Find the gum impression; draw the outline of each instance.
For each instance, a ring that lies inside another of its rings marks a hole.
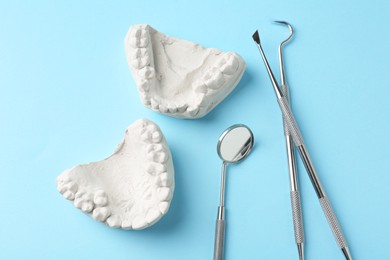
[[[163,134],[157,125],[145,119],[140,119],[128,127],[125,133],[125,137],[111,156],[101,161],[76,166],[63,172],[57,179],[57,189],[65,198],[73,202],[74,206],[78,208],[96,220],[104,223],[111,227],[126,229],[143,229],[156,223],[169,209],[174,189],[174,169],[171,155]]]
[[[182,118],[199,118],[204,116],[222,101],[236,86],[240,80],[245,70],[245,61],[235,52],[225,52],[212,48],[205,48],[197,44],[187,41],[166,36],[145,23],[131,26],[125,38],[125,45],[127,60],[137,86],[142,103],[153,110],[170,116]]]

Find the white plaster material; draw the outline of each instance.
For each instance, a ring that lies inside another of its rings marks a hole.
[[[79,165],[63,172],[57,179],[57,189],[67,199],[73,202],[74,206],[78,208],[96,220],[104,223],[111,227],[126,229],[143,229],[156,223],[169,209],[174,189],[174,169],[171,154],[162,132],[156,124],[146,119],[140,119],[127,128],[124,138],[112,155],[102,161]]]
[[[236,86],[240,80],[245,70],[245,61],[235,52],[223,52],[214,48],[205,48],[195,43],[166,36],[146,24],[137,24],[130,27],[125,39],[125,48],[128,63],[136,83],[142,103],[153,110],[170,116],[182,118],[199,118],[204,116],[223,100]]]

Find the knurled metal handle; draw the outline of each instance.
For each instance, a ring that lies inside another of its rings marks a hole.
[[[300,132],[298,126],[292,113],[288,102],[286,98],[287,97],[282,96],[284,97],[279,98],[278,101],[280,105],[282,112],[284,120],[284,121],[288,127],[289,132],[291,135],[293,139],[296,146],[299,146],[304,144],[304,142]]]
[[[224,241],[225,225],[225,221],[222,219],[217,219],[216,224],[215,236],[214,253],[214,260],[221,260],[223,259],[224,245]]]
[[[289,92],[287,85],[286,86],[285,84],[281,86],[282,92],[286,100],[288,101],[290,108],[291,110],[291,106]],[[283,123],[284,131],[285,135],[289,135],[290,134],[289,131],[287,123],[284,119],[284,116],[283,118]]]
[[[291,191],[290,195],[291,199],[292,210],[293,218],[294,229],[295,233],[295,237],[296,243],[304,243],[304,232],[303,223],[302,212],[301,208],[300,195],[299,191]]]
[[[323,197],[319,199],[319,200],[326,217],[328,222],[330,226],[336,241],[337,241],[338,246],[342,249],[347,247],[347,243],[339,224],[335,214],[329,201],[327,197]]]

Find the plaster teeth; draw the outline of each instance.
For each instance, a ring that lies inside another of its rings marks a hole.
[[[138,90],[142,92],[148,92],[150,90],[151,82],[151,81],[146,79],[142,79],[138,85],[137,83]]]
[[[151,139],[154,143],[158,143],[162,140],[162,136],[160,132],[156,131],[152,134]]]
[[[239,64],[238,58],[232,53],[228,53],[223,59],[220,63],[220,67],[221,72],[227,75],[232,75],[238,70]]]
[[[141,98],[142,103],[146,106],[149,107],[150,107],[151,103],[149,99],[145,97],[143,98]]]
[[[141,135],[141,140],[145,142],[150,142],[152,138],[152,136],[150,132],[147,131],[145,132]]]
[[[67,190],[64,184],[60,183],[62,184],[60,184],[57,186],[57,190],[62,194],[64,194]]]
[[[73,200],[75,196],[75,194],[73,192],[69,191],[65,191],[63,194],[64,197],[69,200]]]
[[[162,201],[168,200],[170,196],[170,188],[166,187],[160,187],[158,190],[158,192],[159,196]]]
[[[170,186],[172,184],[172,180],[169,176],[167,172],[166,172],[159,174],[160,182],[160,186],[165,187]]]
[[[157,162],[162,163],[164,163],[168,161],[169,157],[167,153],[163,152],[158,152],[160,153],[156,153],[158,154],[157,161]]]
[[[136,230],[138,229],[142,229],[146,227],[147,227],[148,223],[146,222],[145,218],[144,218],[140,216],[139,216],[135,218],[132,223],[132,228]]]
[[[191,106],[187,108],[187,110],[188,114],[192,117],[195,117],[199,112],[199,107]]]
[[[146,48],[136,48],[134,51],[134,52],[131,57],[132,59],[136,59],[141,58],[147,55],[148,55],[148,49]]]
[[[130,58],[130,62],[134,69],[141,69],[151,64],[151,58],[149,52],[147,48],[136,48]]]
[[[149,42],[148,32],[145,29],[141,28],[136,28],[130,32],[129,43],[131,47],[136,48],[142,48],[148,46]]]
[[[162,214],[166,214],[167,210],[168,212],[169,206],[170,206],[168,202],[164,201],[162,202],[160,202],[158,206],[159,209]]]
[[[139,70],[138,69],[138,74],[141,78],[148,79],[152,79],[154,76],[155,75],[154,68],[150,66],[146,66],[144,67]]]
[[[143,104],[156,112],[179,118],[199,118],[204,116],[223,100],[236,86],[239,82],[245,69],[245,62],[239,55],[233,52],[225,52],[212,48],[205,48],[195,43],[167,36],[146,24],[132,26],[126,36],[125,42],[126,56]],[[197,103],[197,94],[206,94],[208,98],[202,100],[203,104],[199,107]],[[149,80],[148,85],[140,79]],[[147,92],[149,97],[144,97]]]
[[[167,107],[164,105],[160,104],[158,110],[163,113],[167,113],[169,111]]]
[[[83,200],[79,198],[76,198],[73,203],[74,203],[74,206],[80,209],[81,209],[82,204]]]
[[[67,176],[58,176],[57,179],[57,184],[58,186],[63,185],[70,182],[71,181],[69,176],[65,175]]]
[[[132,66],[136,69],[141,69],[145,67],[146,66],[150,65],[151,59],[150,61],[150,57],[148,54],[147,56],[138,58],[133,60],[131,64],[132,64]]]
[[[158,131],[157,127],[155,125],[151,124],[152,125],[147,125],[145,129],[148,131],[153,132]]]
[[[86,194],[86,191],[84,190],[80,190],[76,192],[78,193],[75,194],[75,197],[76,199],[81,198]]]
[[[161,163],[165,163],[168,159],[168,155],[164,152],[156,152],[152,153],[149,153],[148,155],[148,159],[155,162]]]
[[[166,171],[167,167],[163,164],[157,163],[150,163],[147,168],[147,172],[152,175],[158,175]]]
[[[145,106],[150,106],[151,104],[150,100],[150,96],[148,95],[148,91],[140,91],[140,98],[142,102]]]
[[[161,141],[162,137],[161,132],[157,129],[155,125],[148,125],[141,130],[141,139],[145,142],[149,143],[153,142],[154,143],[158,143]]]
[[[120,218],[116,215],[111,215],[111,216],[107,218],[106,222],[108,225],[109,226],[115,228],[121,227],[121,222]]]
[[[219,69],[214,67],[204,76],[204,81],[206,86],[212,89],[219,89],[225,82],[223,75]]]
[[[169,204],[164,206],[169,207],[174,189],[174,172],[172,158],[164,137],[159,127],[151,121],[142,119],[129,126],[122,141],[111,156],[101,161],[77,166],[63,172],[57,179],[57,188],[66,199],[72,200],[73,205],[97,221],[102,222],[111,227],[117,227],[125,229],[143,229],[155,223],[165,214],[160,205],[161,201],[165,201]],[[168,184],[172,179],[172,184]]]
[[[151,108],[155,110],[158,110],[159,106],[158,102],[156,100],[152,98],[151,101]]]
[[[99,221],[102,222],[107,221],[105,220],[109,217],[110,213],[109,209],[106,207],[101,207],[99,208],[95,208],[93,211],[92,216],[94,219]]]
[[[203,107],[207,105],[209,103],[206,94],[200,93],[194,98],[194,104],[195,104],[199,107]]]
[[[192,87],[195,92],[200,93],[207,93],[207,87],[203,81],[201,80],[197,80],[193,82]]]
[[[184,104],[177,107],[177,112],[182,114],[183,113],[187,110],[188,106],[188,104]]]
[[[146,215],[146,219],[147,223],[151,224],[155,222],[161,215],[161,212],[155,208],[151,208]]]
[[[84,202],[81,204],[81,208],[80,208],[83,212],[88,213],[92,211],[94,207],[94,206],[92,202],[93,201],[88,201]]]
[[[73,182],[68,179],[69,180],[63,181],[58,185],[58,191],[65,196],[65,193],[69,194],[69,192],[74,194],[75,193],[77,192],[78,186],[75,182]]]
[[[121,227],[121,228],[127,230],[132,229],[132,221],[127,219],[123,221],[122,220]]]
[[[106,193],[102,190],[100,190],[96,192],[94,196],[94,201],[95,205],[100,206],[106,206],[108,202],[108,199]]]
[[[147,146],[147,151],[148,153],[154,151],[156,152],[163,151],[163,146],[160,144],[151,144]]]
[[[168,107],[168,112],[170,113],[174,113],[178,112],[178,111],[177,107],[175,107],[172,105]]]
[[[94,203],[93,203],[91,194],[90,194],[86,192],[80,192],[75,195],[77,195],[73,202],[76,207],[80,209],[84,212],[88,213],[92,211],[94,207]]]

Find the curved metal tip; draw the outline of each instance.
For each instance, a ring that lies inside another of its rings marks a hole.
[[[273,21],[276,23],[280,24],[285,25],[289,28],[290,32],[290,34],[287,39],[282,42],[281,45],[283,45],[287,43],[289,41],[290,41],[293,36],[294,32],[294,30],[290,23],[289,23],[285,21]]]

